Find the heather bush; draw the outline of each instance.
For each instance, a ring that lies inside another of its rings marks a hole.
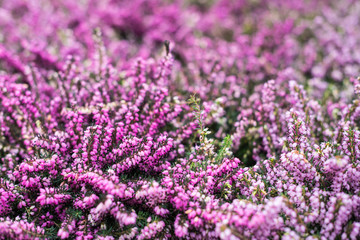
[[[360,239],[360,39],[359,26],[360,2],[351,0],[338,1],[224,0],[213,1],[190,0],[120,0],[48,1],[0,0],[0,239],[296,239]]]

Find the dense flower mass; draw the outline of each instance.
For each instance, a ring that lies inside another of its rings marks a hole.
[[[96,239],[100,240],[139,239],[353,239],[360,239],[360,77],[360,2],[355,0],[328,0],[310,1],[288,0],[82,0],[32,0],[0,0],[0,239]]]

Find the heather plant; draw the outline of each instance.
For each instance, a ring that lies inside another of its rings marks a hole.
[[[358,239],[360,235],[360,81],[359,26],[360,3],[352,0],[291,1],[269,0],[254,1],[144,0],[26,1],[20,0],[0,1],[0,239],[308,239]]]

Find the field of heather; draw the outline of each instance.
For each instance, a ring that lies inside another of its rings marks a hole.
[[[21,0],[0,0],[0,240],[70,239],[84,240],[167,239],[203,239],[246,240],[289,239],[324,240],[360,239],[360,1],[355,0]]]

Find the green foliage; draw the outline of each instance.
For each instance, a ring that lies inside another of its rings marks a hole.
[[[205,143],[205,137],[210,133],[207,128],[204,128],[203,117],[202,115],[203,111],[200,104],[200,99],[195,96],[197,95],[192,95],[190,99],[186,102],[193,108],[195,117],[199,126],[198,131],[200,135],[200,141],[201,143]]]
[[[239,158],[244,164],[244,165],[248,167],[253,166],[257,163],[253,160],[253,147],[254,149],[253,143],[255,140],[252,136],[248,136],[241,139],[240,144],[237,151],[234,153],[235,157]]]
[[[80,220],[83,215],[83,211],[79,209],[69,208],[68,208],[66,212],[68,215],[75,219]]]
[[[226,152],[232,145],[232,140],[230,135],[227,135],[223,140],[221,144],[220,148],[215,159],[215,162],[218,163],[226,156]]]

